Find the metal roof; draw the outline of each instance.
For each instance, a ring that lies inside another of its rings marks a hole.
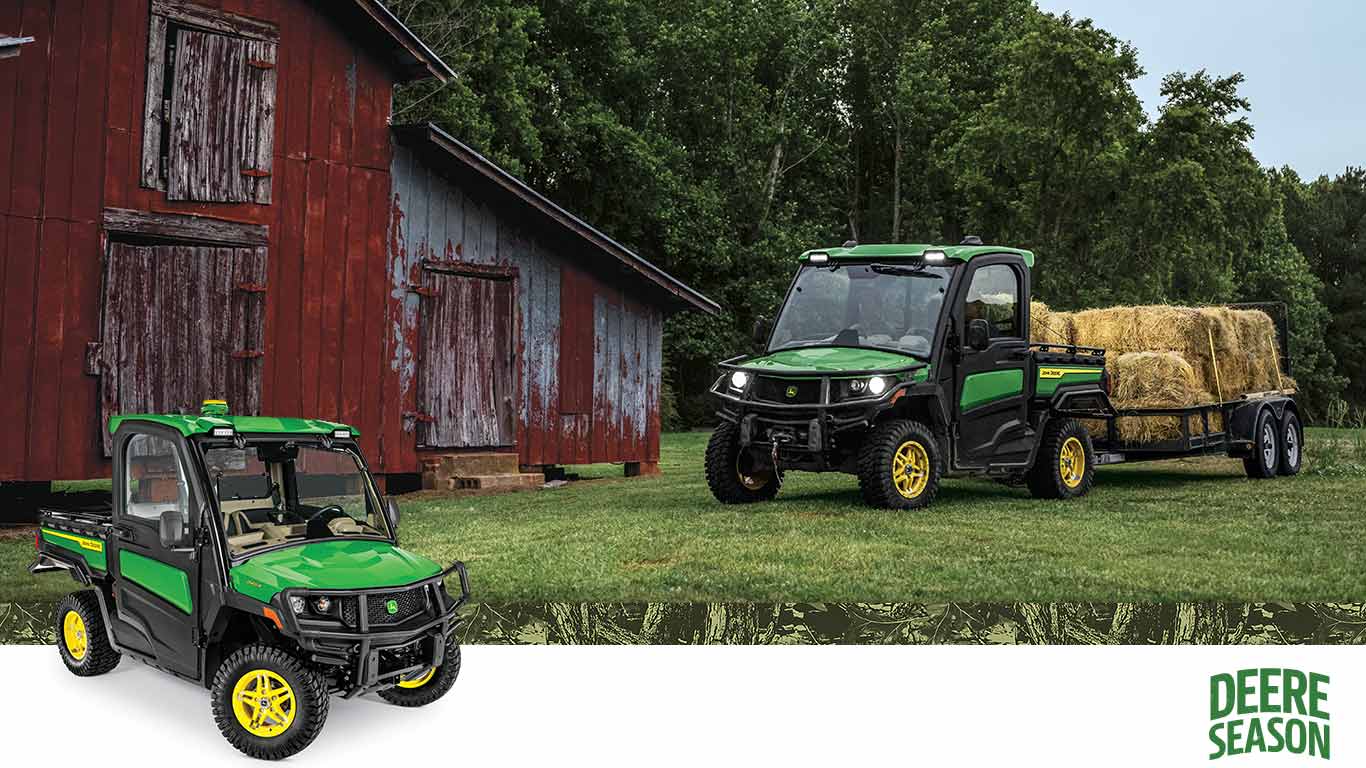
[[[1031,251],[1001,246],[985,245],[884,244],[867,244],[847,247],[823,248],[812,249],[802,253],[799,259],[806,262],[813,253],[827,254],[831,260],[922,258],[926,251],[942,251],[947,258],[966,262],[975,257],[993,254],[1008,254],[1020,256],[1031,269],[1034,264],[1034,255]]]
[[[614,258],[634,273],[666,292],[677,302],[710,314],[716,314],[721,310],[718,304],[558,205],[485,157],[432,124],[397,126],[392,130],[401,142],[410,147],[428,149],[427,159],[439,162],[444,159],[472,172],[480,179],[494,185],[535,210],[553,225],[576,236],[602,252]]]
[[[0,35],[0,59],[13,57],[19,55],[19,47],[23,45],[34,41],[34,37],[30,36],[18,37],[4,35]]]

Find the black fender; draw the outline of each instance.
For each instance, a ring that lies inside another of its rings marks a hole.
[[[1080,418],[1093,418],[1106,419],[1115,417],[1116,411],[1107,393],[1099,384],[1085,383],[1066,386],[1055,391],[1048,403],[1048,412],[1049,418],[1061,416]]]
[[[28,568],[30,573],[42,573],[57,569],[66,570],[72,578],[86,587],[96,595],[108,642],[115,651],[121,653],[125,652],[118,643],[114,635],[113,622],[109,608],[109,599],[105,592],[109,585],[96,578],[83,559],[73,557],[69,558],[53,552],[41,552]]]
[[[1226,424],[1225,429],[1231,441],[1251,442],[1255,440],[1254,432],[1257,421],[1263,412],[1269,411],[1278,424],[1287,411],[1300,415],[1297,404],[1287,396],[1233,402],[1225,411]],[[1230,448],[1230,455],[1245,455],[1248,446],[1239,446]]]

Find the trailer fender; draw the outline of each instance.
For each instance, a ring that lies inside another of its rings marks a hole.
[[[1229,456],[1245,456],[1250,449],[1253,433],[1258,419],[1264,411],[1269,411],[1278,423],[1287,409],[1299,415],[1297,406],[1292,399],[1281,397],[1245,401],[1235,404],[1227,415],[1226,431],[1230,441]]]

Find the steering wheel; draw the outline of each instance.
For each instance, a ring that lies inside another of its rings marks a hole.
[[[339,505],[332,504],[323,507],[304,517],[307,524],[307,538],[328,538],[332,533],[328,525],[331,521],[348,515]]]
[[[323,507],[308,515],[304,516],[305,522],[311,522],[315,519],[329,512],[336,513],[327,519],[334,519],[337,514],[345,515],[345,511],[338,505],[332,504]]]

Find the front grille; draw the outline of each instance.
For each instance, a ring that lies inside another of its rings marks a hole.
[[[424,611],[427,606],[427,587],[422,586],[409,589],[387,592],[366,593],[366,616],[369,626],[398,624]],[[358,609],[358,597],[349,597],[341,602],[341,614],[343,622],[348,626],[357,627]],[[388,607],[392,600],[396,610],[391,614]]]
[[[756,379],[754,395],[756,399],[770,402],[790,404],[816,404],[820,402],[821,392],[821,379],[787,379],[764,376],[760,376]]]

